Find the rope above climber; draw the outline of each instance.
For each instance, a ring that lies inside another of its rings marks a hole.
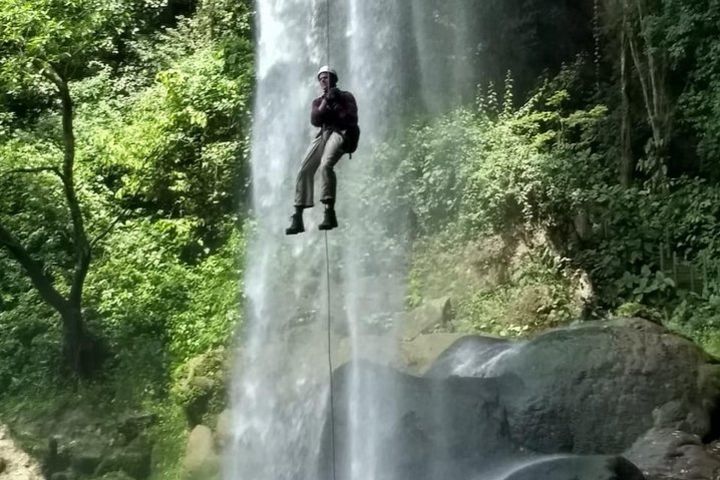
[[[314,177],[319,166],[321,170],[321,190],[320,201],[325,205],[324,218],[319,226],[319,230],[330,230],[338,226],[335,208],[337,182],[334,167],[345,153],[352,154],[357,147],[359,136],[357,104],[353,95],[349,92],[337,88],[338,77],[336,71],[329,66],[322,66],[316,75],[323,94],[312,101],[311,112],[311,125],[321,128],[306,152],[297,176],[295,196],[295,212],[291,217],[291,225],[284,231],[289,236],[305,231],[303,220],[303,210],[314,206]]]

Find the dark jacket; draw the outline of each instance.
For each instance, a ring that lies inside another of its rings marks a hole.
[[[311,125],[336,131],[344,131],[351,127],[356,127],[358,123],[358,111],[356,101],[354,97],[350,92],[335,89],[328,95],[329,99],[326,108],[322,111],[319,109],[325,94],[313,100],[311,112]]]

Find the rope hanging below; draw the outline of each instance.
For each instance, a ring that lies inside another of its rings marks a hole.
[[[335,423],[334,400],[334,389],[333,374],[332,351],[331,324],[331,302],[330,297],[331,293],[330,284],[330,277],[329,254],[327,230],[325,233],[325,246],[326,268],[327,302],[327,343],[329,378],[329,396],[331,429],[330,434],[330,445],[332,460],[331,465],[332,479],[336,480],[336,463],[335,440]]]

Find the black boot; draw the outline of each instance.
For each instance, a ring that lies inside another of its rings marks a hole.
[[[319,230],[330,230],[334,228],[338,227],[338,224],[334,208],[326,208],[324,212],[324,217],[322,223],[318,226]]]
[[[301,233],[305,231],[303,220],[301,212],[297,212],[291,216],[291,224],[285,231],[286,235],[293,235]]]

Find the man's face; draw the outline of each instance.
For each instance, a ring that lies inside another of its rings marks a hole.
[[[331,75],[327,72],[323,72],[318,76],[318,80],[324,93],[327,93],[328,90],[334,86],[333,83],[333,79]]]

